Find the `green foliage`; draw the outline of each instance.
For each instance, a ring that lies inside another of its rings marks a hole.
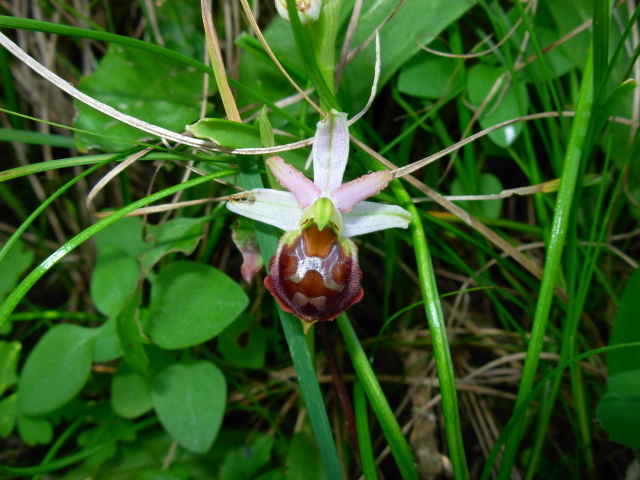
[[[176,364],[166,369],[155,378],[151,391],[152,403],[160,421],[169,434],[186,450],[196,453],[203,453],[209,450],[217,435],[225,409],[227,389],[223,374],[213,363],[202,361],[192,364]]]
[[[64,405],[78,394],[88,379],[91,367],[93,354],[93,347],[99,330],[68,324],[59,324],[48,330],[29,354],[20,375],[19,387],[19,408],[22,415],[36,416],[48,413]]]
[[[30,267],[34,259],[34,255],[33,251],[24,249],[24,244],[18,240],[8,252],[2,252],[4,257],[0,257],[0,271],[2,271],[2,275],[0,275],[0,301],[4,300],[9,293],[14,289],[22,273]]]
[[[214,337],[227,327],[244,309],[248,303],[248,298],[239,285],[217,269],[200,263],[183,261],[171,263],[161,270],[152,285],[149,309],[149,321],[148,332],[154,343],[163,348],[170,349],[185,348],[200,344]]]
[[[638,299],[640,296],[640,269],[635,269],[627,281],[620,302],[619,310],[614,320],[609,345],[617,345],[630,342],[640,342],[640,323],[638,320]],[[606,362],[608,374],[612,377],[618,374],[629,371],[640,370],[640,357],[636,349],[622,349],[613,351],[607,355]]]
[[[414,214],[410,231],[390,231],[357,239],[365,298],[346,315],[327,325],[324,346],[302,333],[299,320],[277,308],[259,280],[239,282],[241,259],[230,238],[238,222],[219,199],[276,181],[257,156],[202,151],[164,142],[44,88],[0,47],[0,102],[10,115],[0,134],[6,145],[1,181],[3,202],[0,243],[0,335],[0,476],[122,480],[357,478],[415,478],[426,471],[436,479],[439,458],[452,467],[454,479],[465,479],[479,471],[505,479],[517,472],[524,478],[621,478],[640,443],[640,358],[628,342],[640,342],[635,302],[640,285],[635,219],[640,219],[636,81],[631,79],[640,49],[633,33],[640,11],[604,0],[543,0],[537,3],[458,0],[364,1],[354,32],[349,27],[355,1],[324,1],[326,11],[318,24],[287,23],[267,7],[258,19],[268,44],[289,74],[321,108],[338,104],[353,118],[369,97],[374,71],[374,26],[379,27],[382,71],[375,102],[349,133],[399,166],[437,153],[484,128],[534,112],[548,117],[513,124],[467,145],[407,177],[398,178],[373,201],[402,205]],[[296,94],[234,9],[214,8],[213,19],[229,79],[244,123],[229,122],[219,100],[208,63],[199,0],[164,0],[160,2],[90,2],[80,15],[69,2],[35,2],[31,9],[47,21],[24,19],[13,1],[0,27],[28,31],[19,37],[29,54],[88,94],[137,119],[235,148],[282,145],[313,136],[319,115]],[[113,214],[97,221],[84,208],[87,192],[105,171],[143,148],[134,142],[156,143],[157,149],[114,177],[92,204]],[[281,232],[257,222],[241,222],[243,232],[257,239],[267,267]],[[346,180],[383,168],[375,157],[352,142]],[[277,154],[311,178],[308,148]],[[350,417],[347,398],[335,394],[340,378],[325,379],[336,368],[345,378],[348,398],[354,376],[355,416]],[[189,202],[187,207],[129,218],[123,216],[159,202]],[[411,201],[435,192],[469,197],[452,205]],[[32,117],[43,117],[79,128],[69,137],[55,124],[35,133]],[[507,199],[480,201],[472,197],[536,184]],[[333,73],[342,50],[350,55],[339,85],[333,86]],[[433,417],[433,431],[422,431],[417,416]],[[98,147],[108,155],[78,156],[73,144],[82,152]],[[55,52],[42,47],[50,34],[56,34]],[[388,446],[393,457],[376,463],[376,457]],[[504,399],[518,391],[516,405]]]
[[[147,52],[122,46],[111,46],[93,74],[83,79],[79,86],[80,90],[96,99],[117,109],[121,112],[174,131],[182,131],[185,125],[198,117],[199,104],[202,93],[202,77],[184,69],[179,63]],[[77,101],[74,106],[79,110],[75,126],[80,129],[112,136],[114,140],[82,133],[75,133],[76,146],[82,151],[96,148],[108,151],[121,151],[132,146],[116,139],[134,141],[150,140],[152,136],[130,126],[121,123]]]
[[[218,347],[225,360],[239,367],[258,369],[264,367],[267,348],[266,333],[263,327],[250,315],[242,314],[218,336]]]
[[[640,370],[631,370],[613,375],[609,378],[608,384],[609,392],[604,395],[597,406],[597,418],[612,440],[633,448],[640,448]],[[637,357],[637,349],[634,350]]]

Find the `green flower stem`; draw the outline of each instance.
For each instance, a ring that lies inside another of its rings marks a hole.
[[[590,51],[585,66],[576,111],[566,152],[560,187],[555,207],[543,277],[533,322],[532,331],[521,381],[515,406],[515,411],[525,412],[519,409],[527,399],[532,390],[543,345],[556,281],[558,277],[564,244],[568,228],[569,220],[579,168],[590,118],[593,95],[593,55]],[[507,441],[498,476],[499,480],[509,480],[512,470],[517,454],[518,448],[524,429],[524,415],[516,423]]]
[[[405,188],[397,181],[393,181],[390,185],[401,205],[410,212],[413,216],[410,226],[422,293],[432,341],[442,399],[442,405],[445,423],[445,430],[455,479],[469,479],[469,474],[466,461],[459,416],[455,378],[444,318],[441,306],[432,262],[422,223],[417,210]]]
[[[388,442],[392,453],[404,480],[413,479],[419,479],[413,455],[405,437],[397,421],[363,349],[351,324],[346,314],[344,313],[336,319],[343,336],[345,343],[358,377],[365,391]]]
[[[327,478],[341,480],[343,476],[335,444],[313,362],[302,330],[301,321],[289,313],[283,312],[278,306],[278,311],[289,349],[298,377],[302,394],[309,413],[309,417],[323,462]],[[271,257],[277,252],[278,238],[273,227],[256,221],[256,234],[266,267]],[[239,163],[243,185],[246,190],[263,187],[256,163],[247,158],[241,157]]]
[[[92,236],[121,218],[137,209],[186,189],[226,176],[235,174],[236,170],[226,170],[199,177],[186,182],[163,190],[135,202],[114,212],[110,215],[100,220],[71,239],[47,258],[26,277],[0,306],[0,327],[2,327],[11,313],[22,299],[35,283],[41,277],[64,256]]]
[[[369,423],[367,409],[367,405],[365,393],[360,382],[356,380],[354,387],[354,407],[356,419],[356,427],[360,451],[360,457],[363,474],[366,480],[377,480],[378,478],[373,449],[371,441],[371,435],[369,429]]]

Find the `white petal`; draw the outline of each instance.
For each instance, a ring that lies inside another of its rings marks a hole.
[[[313,143],[312,152],[314,171],[314,182],[320,189],[325,196],[333,190],[341,185],[343,176],[347,163],[349,151],[349,134],[347,120],[347,114],[338,112],[333,108],[327,118],[317,124],[317,128]]]
[[[360,203],[350,212],[342,215],[344,231],[343,236],[350,237],[390,228],[407,228],[413,215],[399,206],[382,204],[364,201]]]
[[[293,230],[299,228],[298,223],[302,214],[302,210],[298,205],[296,198],[289,192],[280,191],[269,189],[255,189],[250,191],[240,193],[231,196],[227,206],[230,211],[241,215],[267,224],[272,225],[285,231]]]
[[[390,171],[386,170],[371,173],[364,175],[337,188],[330,192],[329,196],[338,210],[343,213],[350,212],[355,206],[358,203],[365,199],[377,194],[388,185],[392,178]]]
[[[319,198],[321,193],[318,187],[302,173],[292,166],[284,162],[282,158],[275,156],[268,158],[266,163],[280,184],[294,194],[299,206],[304,209],[310,205]]]

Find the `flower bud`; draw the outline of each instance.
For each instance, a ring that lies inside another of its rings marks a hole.
[[[322,7],[322,0],[295,0],[296,7],[300,20],[302,24],[312,23],[318,20]],[[276,0],[275,5],[278,12],[281,17],[288,22],[290,21],[289,14],[287,7],[287,0]]]

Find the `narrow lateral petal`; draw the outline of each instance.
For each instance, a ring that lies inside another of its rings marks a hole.
[[[284,162],[282,158],[275,156],[268,158],[266,163],[271,170],[278,181],[282,186],[290,191],[295,197],[298,202],[299,207],[303,209],[307,207],[320,197],[321,193],[319,188],[309,179],[294,167]]]
[[[351,212],[343,214],[342,218],[344,230],[343,236],[347,238],[389,228],[407,228],[411,220],[412,216],[409,212],[399,206],[374,203],[365,201],[358,204]]]
[[[302,214],[302,210],[298,205],[296,198],[290,192],[278,191],[270,189],[255,189],[250,191],[239,193],[231,196],[227,206],[229,210],[240,215],[271,225],[286,231],[293,230],[299,228],[298,223]]]
[[[329,196],[335,206],[340,212],[345,213],[352,211],[357,203],[378,193],[388,185],[392,178],[391,172],[387,170],[370,173],[362,176],[341,186],[330,192]]]
[[[325,195],[340,186],[347,163],[349,151],[349,134],[347,120],[347,114],[338,112],[333,108],[327,118],[317,124],[317,128],[312,149],[312,154],[314,170],[314,182]]]

